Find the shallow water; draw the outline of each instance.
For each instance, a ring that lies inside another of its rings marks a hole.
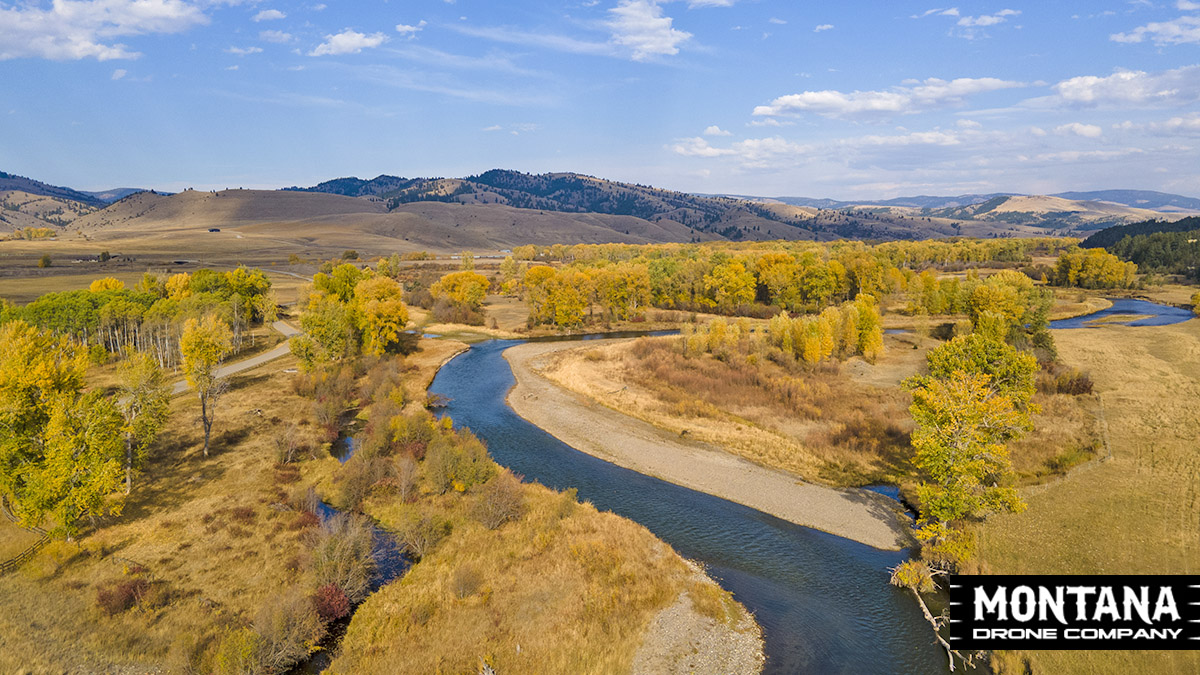
[[[1192,311],[1142,300],[1132,299],[1109,299],[1114,304],[1110,307],[1087,315],[1049,322],[1049,328],[1056,329],[1094,328],[1115,323],[1134,327],[1170,325],[1186,321],[1195,317]],[[1098,325],[1088,323],[1107,317],[1119,317],[1123,315],[1140,316],[1144,318],[1128,322],[1105,322]]]
[[[882,551],[815,530],[798,526],[749,508],[624,469],[575,450],[517,416],[503,399],[515,381],[501,351],[520,342],[495,340],[477,344],[442,368],[429,391],[450,400],[443,412],[485,440],[494,459],[530,480],[558,489],[577,488],[581,499],[641,523],[686,557],[706,564],[708,572],[754,613],[765,634],[768,673],[879,673],[918,674],[947,672],[945,660],[912,596],[888,585],[889,569],[906,558],[907,552]]]

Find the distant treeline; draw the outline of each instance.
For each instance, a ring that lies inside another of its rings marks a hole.
[[[1171,223],[1160,221],[1148,221],[1102,231],[1084,241],[1082,246],[1089,247],[1102,246],[1122,259],[1135,262],[1142,271],[1187,275],[1193,278],[1200,278],[1200,217],[1190,217]]]
[[[1193,216],[1172,222],[1157,220],[1151,220],[1103,229],[1090,236],[1079,245],[1084,248],[1105,248],[1111,251],[1113,246],[1123,238],[1156,233],[1167,233],[1200,230],[1200,216]]]

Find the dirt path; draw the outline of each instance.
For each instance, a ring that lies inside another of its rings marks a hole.
[[[675,435],[591,401],[551,383],[538,373],[556,352],[614,342],[605,340],[580,343],[523,343],[504,352],[518,383],[508,394],[508,403],[518,414],[576,449],[630,469],[753,508],[800,525],[815,528],[878,548],[896,550],[909,545],[908,527],[896,503],[884,497],[864,490],[842,490],[805,483],[788,474],[758,466],[709,445],[682,440]]]
[[[302,332],[283,321],[276,321],[271,325],[274,329],[282,334],[286,339],[274,348],[250,358],[220,367],[217,372],[217,377],[224,377],[253,368],[259,365],[284,356],[290,353],[290,338]],[[186,381],[180,381],[173,384],[172,395],[178,395],[187,391],[189,387]]]

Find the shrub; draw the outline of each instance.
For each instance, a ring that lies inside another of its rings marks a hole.
[[[397,533],[397,540],[403,551],[416,561],[421,560],[431,552],[451,531],[450,523],[438,515],[431,513],[411,514]]]
[[[425,474],[431,489],[440,495],[451,489],[460,492],[470,489],[473,485],[485,482],[495,474],[496,466],[491,460],[482,442],[468,432],[462,432],[456,435],[437,439],[430,447],[424,462]]]
[[[99,608],[110,616],[126,611],[143,600],[150,588],[150,582],[142,578],[136,578],[119,581],[98,589],[96,601]]]
[[[232,519],[240,523],[247,525],[252,525],[256,520],[256,514],[253,508],[248,506],[233,507],[229,512]]]
[[[464,564],[456,569],[452,576],[450,584],[450,588],[452,592],[457,598],[462,599],[469,597],[477,593],[483,582],[483,578],[479,571],[473,566],[468,564]]]
[[[340,619],[349,615],[351,607],[350,602],[345,593],[335,584],[330,583],[320,587],[312,597],[312,603],[319,617],[326,623]]]
[[[312,571],[319,585],[334,584],[343,591],[352,603],[360,602],[369,594],[371,582],[376,570],[376,562],[373,557],[374,537],[373,532],[365,517],[341,514],[326,520],[311,538]]]
[[[486,528],[493,530],[511,520],[517,520],[524,514],[525,506],[523,488],[518,478],[506,469],[483,486],[473,509],[474,515]]]
[[[401,457],[397,460],[393,482],[397,495],[402,503],[406,503],[415,496],[418,471],[417,462],[411,457],[406,455]]]
[[[325,626],[309,598],[293,592],[274,598],[259,610],[254,621],[254,630],[258,637],[257,651],[259,663],[269,672],[281,672],[303,659],[325,634]]]
[[[260,639],[257,633],[249,629],[232,630],[224,636],[219,644],[214,657],[212,671],[219,675],[253,675],[262,671],[258,656]]]
[[[341,482],[341,490],[342,504],[347,510],[360,511],[362,504],[370,495],[375,486],[390,479],[393,465],[385,459],[379,458],[363,458],[356,454],[342,469]]]

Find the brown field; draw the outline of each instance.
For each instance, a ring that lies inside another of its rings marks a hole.
[[[1195,574],[1200,572],[1200,458],[1196,444],[1200,427],[1200,320],[1171,326],[1137,328],[1110,326],[1095,329],[1059,331],[1055,335],[1062,358],[1091,372],[1104,407],[1112,458],[1077,469],[1064,479],[1024,493],[1029,508],[1024,513],[991,517],[979,530],[980,569],[991,574]],[[1006,672],[1023,672],[1027,661],[1036,673],[1200,673],[1200,651],[1102,652],[1040,651],[1006,655]]]

